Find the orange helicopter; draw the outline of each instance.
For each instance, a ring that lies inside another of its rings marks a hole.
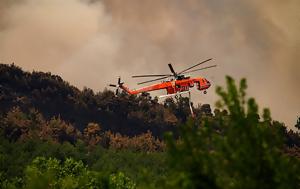
[[[160,98],[166,97],[170,97],[175,96],[177,99],[179,94],[180,96],[187,93],[189,94],[189,98],[191,113],[193,116],[193,112],[191,102],[190,88],[197,87],[197,90],[202,91],[206,94],[206,90],[212,85],[206,78],[199,77],[193,78],[183,75],[185,74],[194,72],[207,69],[209,68],[216,67],[216,65],[209,66],[192,70],[190,70],[213,59],[208,59],[192,66],[179,72],[175,72],[174,68],[173,68],[172,64],[168,64],[170,70],[172,74],[164,74],[142,75],[138,75],[132,76],[133,78],[156,77],[158,77],[154,79],[138,83],[138,85],[156,81],[168,79],[160,83],[140,88],[141,89],[131,90],[125,86],[120,77],[118,79],[118,84],[110,84],[109,86],[116,88],[116,95],[118,95],[120,88],[129,94],[135,95],[140,93],[154,91],[163,89],[167,91],[167,95],[160,96]]]

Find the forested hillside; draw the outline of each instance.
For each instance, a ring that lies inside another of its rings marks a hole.
[[[34,109],[40,112],[46,119],[50,119],[55,116],[59,116],[63,120],[71,124],[76,128],[81,131],[91,122],[100,124],[104,130],[109,130],[113,132],[117,132],[131,136],[150,131],[156,136],[161,137],[163,132],[173,130],[179,123],[183,123],[187,118],[189,114],[186,99],[181,99],[180,104],[169,100],[163,105],[159,104],[156,98],[152,98],[149,94],[144,94],[137,96],[129,96],[125,94],[116,97],[112,91],[106,90],[96,93],[92,90],[85,87],[82,91],[62,80],[62,78],[51,73],[35,72],[30,73],[22,71],[22,69],[14,65],[8,65],[0,64],[0,113],[3,115],[14,107],[19,107],[22,111],[27,112]]]
[[[254,98],[246,97],[247,82],[243,78],[238,85],[231,77],[227,77],[227,84],[225,88],[217,87],[216,92],[220,98],[216,104],[218,108],[212,111],[209,104],[195,107],[196,118],[190,118],[187,98],[180,98],[178,102],[168,99],[162,104],[148,94],[132,96],[123,93],[116,97],[112,91],[107,90],[97,93],[87,88],[80,90],[66,82],[61,78],[50,73],[36,72],[29,73],[14,65],[0,64],[0,187],[6,188],[193,188],[300,188],[300,135],[299,130],[293,131],[287,129],[283,123],[272,119],[270,109],[260,109]],[[300,129],[300,120],[295,119],[295,128]]]

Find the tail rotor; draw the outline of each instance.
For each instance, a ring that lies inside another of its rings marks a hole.
[[[120,90],[120,88],[124,83],[125,82],[121,82],[121,78],[119,77],[118,76],[118,80],[117,84],[109,84],[110,87],[112,87],[116,88],[115,95],[118,95]]]

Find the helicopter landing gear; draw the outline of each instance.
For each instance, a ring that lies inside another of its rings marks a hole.
[[[206,90],[202,93],[207,94],[207,91]]]
[[[189,106],[191,113],[191,115],[194,119],[195,115],[196,114],[194,114],[191,100],[191,95],[190,91],[188,92],[189,96]]]

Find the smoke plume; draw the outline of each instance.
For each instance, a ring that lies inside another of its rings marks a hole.
[[[223,1],[209,0],[188,0],[184,1],[174,0],[130,0],[124,1],[116,0],[0,0],[0,62],[7,63],[13,62],[27,70],[36,70],[49,71],[61,75],[71,83],[79,87],[87,86],[96,90],[103,90],[109,83],[114,82],[119,74],[130,88],[138,87],[135,80],[131,79],[130,75],[136,74],[169,73],[167,63],[172,62],[174,68],[178,71],[207,58],[214,58],[213,64],[219,64],[216,69],[207,70],[193,75],[206,77],[215,85],[223,85],[225,75],[230,75],[236,78],[246,77],[249,84],[249,95],[254,96],[262,106],[270,107],[274,118],[285,121],[289,126],[294,125],[296,119],[300,112],[300,90],[298,82],[300,78],[300,65],[298,61],[300,57],[300,38],[298,33],[300,29],[300,2],[296,0],[268,0],[264,1],[256,0],[250,1],[228,0]],[[207,95],[193,93],[193,101],[200,103],[213,103],[217,98],[212,88]]]

